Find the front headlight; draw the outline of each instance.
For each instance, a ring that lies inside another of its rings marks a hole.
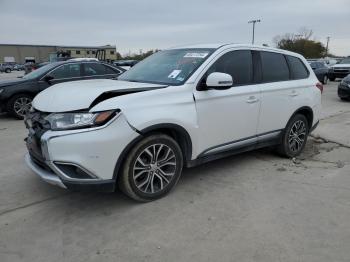
[[[0,89],[0,95],[4,90],[5,89]]]
[[[52,130],[63,130],[76,129],[92,127],[99,126],[106,124],[110,120],[119,113],[119,111],[111,110],[112,111],[107,111],[92,113],[87,112],[65,113],[54,113],[49,115],[45,118],[50,124]]]

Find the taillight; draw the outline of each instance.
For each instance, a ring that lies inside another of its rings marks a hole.
[[[319,82],[316,84],[316,86],[321,92],[322,94],[323,92],[323,84]]]

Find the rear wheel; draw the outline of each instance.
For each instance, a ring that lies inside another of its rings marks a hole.
[[[166,195],[177,183],[181,175],[183,163],[183,158],[181,150],[179,146],[175,140],[168,136],[163,134],[153,134],[138,142],[130,152],[125,160],[122,172],[118,180],[120,189],[128,196],[137,201],[146,202],[158,199]]]
[[[29,111],[31,107],[32,97],[26,94],[20,94],[13,96],[8,102],[7,107],[7,111],[13,116],[19,119],[23,119],[25,116]]]
[[[298,114],[293,117],[289,121],[285,130],[283,134],[282,141],[278,148],[278,152],[284,156],[289,157],[293,157],[297,156],[301,153],[305,146],[309,132],[309,127],[308,122],[305,116],[300,114]]]
[[[5,71],[6,73],[10,73],[11,71],[11,69],[10,68],[6,68]]]

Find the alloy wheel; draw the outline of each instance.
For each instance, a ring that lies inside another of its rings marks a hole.
[[[304,122],[300,120],[299,120],[295,122],[291,128],[290,131],[288,138],[288,142],[290,150],[295,153],[295,152],[299,152],[302,148],[304,144],[307,134],[306,126]]]
[[[27,97],[18,97],[20,98],[16,99],[13,105],[15,113],[20,116],[24,117],[29,110],[30,110],[31,106],[32,99],[31,99]]]
[[[149,146],[140,153],[137,158],[134,164],[133,171],[133,179],[134,183],[139,190],[144,193],[149,194],[153,194],[159,192],[163,190],[171,183],[175,176],[176,171],[177,161],[176,156],[173,150],[168,146],[164,144],[154,144]]]

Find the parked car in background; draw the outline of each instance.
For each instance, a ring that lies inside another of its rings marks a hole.
[[[13,70],[20,71],[25,70],[25,66],[22,64],[16,64],[13,66]]]
[[[350,100],[350,74],[344,78],[343,79],[340,83],[338,87],[338,96],[343,100]]]
[[[0,72],[10,73],[13,69],[13,66],[10,64],[3,63],[1,64],[0,65]]]
[[[340,62],[332,66],[331,67],[329,71],[329,78],[332,82],[333,81],[337,78],[343,78],[350,74],[350,57],[349,57],[342,59]]]
[[[64,62],[56,62],[47,64],[18,79],[0,81],[0,111],[4,111],[8,112],[13,116],[19,119],[23,119],[23,118],[30,108],[32,100],[35,95],[48,87],[59,83],[71,81],[93,79],[108,78],[113,79],[125,71],[124,69],[100,62],[76,61],[66,61]]]
[[[309,63],[312,69],[320,82],[324,84],[327,84],[328,80],[329,67],[323,62],[321,61],[309,61]]]
[[[113,62],[114,65],[117,66],[121,67],[127,70],[128,70],[139,62],[138,60],[118,60]]]
[[[322,87],[308,63],[301,55],[283,50],[249,45],[219,44],[191,46],[171,49],[155,53],[122,74],[116,81],[107,80],[82,81],[74,83],[63,83],[48,88],[35,97],[32,108],[25,121],[29,134],[26,140],[29,153],[25,157],[27,165],[45,181],[68,189],[81,190],[114,191],[117,185],[128,196],[138,201],[151,201],[164,196],[177,184],[184,166],[189,167],[237,153],[268,146],[276,146],[280,154],[289,157],[295,157],[301,153],[312,130],[317,126],[320,117]]]

